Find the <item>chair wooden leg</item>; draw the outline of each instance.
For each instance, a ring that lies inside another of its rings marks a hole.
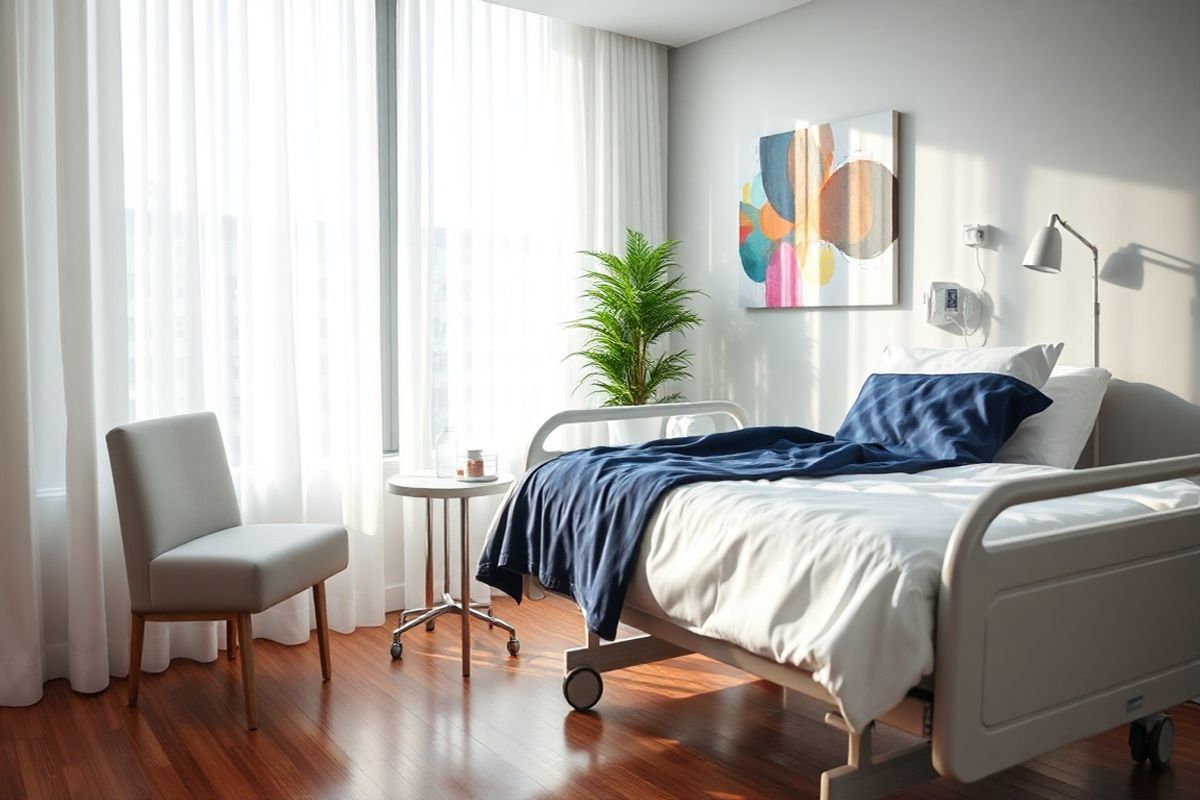
[[[237,648],[236,621],[236,617],[231,617],[226,620],[227,660],[234,660],[236,656]]]
[[[257,708],[251,618],[251,614],[242,612],[237,614],[238,637],[241,647],[242,671],[248,729],[253,730],[257,729]]]
[[[132,615],[132,624],[130,646],[130,658],[128,679],[129,683],[128,706],[137,707],[139,689],[144,637],[145,619],[143,614],[135,612]]]
[[[328,681],[331,677],[331,665],[325,589],[323,581],[312,587],[314,601],[317,633],[318,639],[323,680]]]

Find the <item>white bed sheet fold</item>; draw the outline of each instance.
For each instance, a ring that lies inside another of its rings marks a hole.
[[[954,525],[973,499],[998,480],[1057,472],[1055,468],[1010,464],[983,464],[917,473],[692,484],[666,494],[648,525],[626,603],[702,635],[727,641],[775,661],[805,667],[839,701],[843,716],[856,730],[892,708],[933,669],[935,604],[943,559]],[[1174,481],[1026,505],[1005,512],[990,529],[987,541],[1044,533],[1087,522],[1122,518],[1200,503],[1200,489],[1191,481]]]

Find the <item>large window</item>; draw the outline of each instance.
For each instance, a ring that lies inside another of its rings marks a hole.
[[[130,416],[135,419],[209,408],[219,414],[233,466],[243,471],[304,470],[301,480],[310,486],[342,469],[363,429],[362,410],[369,407],[374,440],[379,441],[379,333],[380,223],[380,203],[375,9],[369,6],[305,0],[274,4],[242,0],[179,3],[168,0],[123,0],[121,6],[122,106],[124,149]]]
[[[370,399],[378,450],[402,453],[415,467],[426,466],[433,438],[442,427],[454,425],[462,445],[481,446],[514,460],[537,420],[565,406],[589,401],[573,391],[579,372],[566,358],[578,342],[564,323],[578,315],[583,249],[613,249],[629,224],[658,239],[663,233],[665,54],[661,47],[477,0],[377,0],[372,4],[301,0],[285,3],[122,0],[131,407],[134,418],[206,407],[220,412],[235,464],[257,464],[292,431],[300,431],[306,447],[331,459],[365,424],[360,415]],[[368,355],[375,367],[368,378],[361,370]]]
[[[457,430],[459,444],[496,450],[503,460],[516,467],[534,426],[563,407],[588,404],[586,392],[573,393],[581,371],[567,356],[581,343],[565,323],[579,315],[585,249],[615,249],[629,225],[660,239],[664,226],[665,50],[657,45],[576,26],[479,0],[396,0],[395,131],[396,312],[398,449],[425,456],[438,429],[449,423]]]

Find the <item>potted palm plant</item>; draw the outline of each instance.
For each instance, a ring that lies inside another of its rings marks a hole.
[[[669,240],[653,247],[642,233],[629,229],[627,233],[624,259],[612,253],[583,251],[599,263],[584,274],[589,286],[582,295],[589,305],[582,317],[568,324],[587,333],[583,347],[574,354],[583,358],[587,367],[580,384],[590,382],[594,393],[601,395],[603,406],[634,406],[675,401],[682,397],[673,384],[691,377],[692,354],[685,349],[672,351],[660,345],[670,334],[690,330],[703,322],[689,307],[688,301],[700,291],[683,287],[683,275],[670,275],[678,242]],[[657,438],[662,420],[652,418],[621,421],[610,425],[614,439],[623,444]]]

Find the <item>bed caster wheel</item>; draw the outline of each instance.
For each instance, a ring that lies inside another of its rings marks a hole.
[[[1173,753],[1174,739],[1174,724],[1170,716],[1159,714],[1142,720],[1138,720],[1130,724],[1129,741],[1131,758],[1140,765],[1148,760],[1154,768],[1161,768],[1169,762]]]
[[[511,657],[518,657],[520,650],[520,641],[515,636],[508,638],[507,647],[508,652]]]
[[[392,641],[390,652],[392,660],[401,659],[403,650],[402,643],[399,641]]]
[[[1159,715],[1154,718],[1154,723],[1149,732],[1148,739],[1148,755],[1151,765],[1156,768],[1164,767],[1170,760],[1173,753],[1174,739],[1174,724],[1171,718],[1165,715]]]
[[[597,704],[603,693],[603,682],[600,675],[596,670],[586,666],[576,668],[567,673],[563,680],[563,696],[575,711],[587,711]]]
[[[1139,765],[1145,763],[1148,757],[1148,732],[1144,721],[1136,720],[1129,725],[1128,743],[1132,760]]]

